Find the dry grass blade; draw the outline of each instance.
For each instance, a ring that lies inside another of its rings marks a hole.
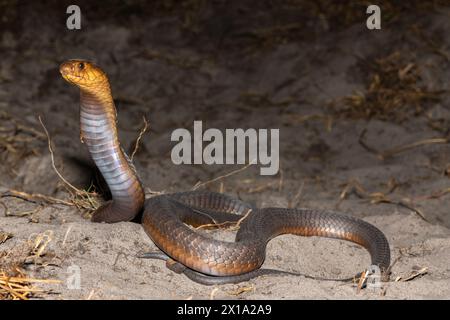
[[[415,200],[418,201],[423,200],[436,199],[441,197],[450,193],[450,188],[445,188],[445,189],[434,192],[430,195],[420,197],[416,197]]]
[[[166,193],[163,189],[163,191],[157,191],[150,189],[152,188],[146,187],[145,189],[145,193],[146,195],[155,196],[163,195]]]
[[[145,133],[147,130],[149,126],[148,122],[145,116],[143,116],[144,127],[141,129],[135,143],[135,146],[130,158],[131,160],[132,161],[134,157],[138,150],[142,137]]]
[[[357,287],[357,293],[359,293],[361,291],[365,284],[368,278],[369,273],[367,270],[363,272],[362,273],[359,279]]]
[[[404,277],[397,277],[395,280],[395,282],[401,281],[404,282],[410,281],[416,278],[427,274],[428,272],[428,267],[423,267],[423,268],[411,272],[408,276]]]
[[[78,189],[65,179],[56,167],[55,163],[54,154],[52,147],[51,139],[49,133],[42,120],[40,116],[38,118],[42,126],[46,136],[47,137],[48,147],[51,157],[52,166],[54,170],[65,186],[69,188],[72,192],[72,198],[71,202],[78,208],[81,208],[93,211],[100,206],[96,199],[98,194]]]
[[[71,202],[63,200],[49,196],[36,193],[31,194],[25,192],[12,189],[10,189],[0,195],[1,198],[6,197],[13,197],[21,199],[27,201],[40,204],[42,203],[53,204],[57,204],[69,206],[73,206],[75,205]]]
[[[24,269],[26,265],[30,263],[30,259],[34,260],[34,264],[39,264],[36,258],[42,258],[52,253],[47,250],[49,244],[53,238],[53,231],[47,231],[40,234],[30,236],[28,241],[16,246],[10,250],[0,252],[0,299],[17,299],[26,300],[32,297],[37,297],[37,295],[50,291],[35,287],[35,284],[45,284],[51,285],[63,282],[55,279],[43,279],[26,275]]]
[[[231,221],[226,221],[222,223],[214,223],[201,225],[195,228],[195,229],[199,230],[200,229],[222,228],[225,228],[230,227],[234,229],[238,229],[243,221],[247,218],[252,211],[250,208],[246,213],[246,214],[241,217],[237,222]]]
[[[424,113],[429,102],[435,102],[440,100],[443,90],[432,90],[422,83],[422,72],[421,68],[412,56],[406,52],[395,51],[384,57],[379,58],[372,61],[362,61],[362,68],[368,69],[366,72],[370,73],[370,77],[365,89],[363,92],[355,92],[352,94],[331,102],[330,106],[335,114],[340,118],[361,119],[377,119],[400,123],[412,116],[416,116]]]
[[[406,199],[398,200],[393,200],[386,195],[392,193],[395,189],[397,185],[396,181],[391,179],[388,184],[388,188],[387,192],[374,192],[370,193],[356,180],[352,180],[344,186],[344,188],[339,197],[339,201],[337,206],[351,193],[355,194],[359,197],[363,199],[368,199],[371,204],[386,203],[400,206],[412,211],[418,215],[422,219],[428,222],[428,220],[423,212],[409,203],[410,201]]]
[[[212,289],[212,291],[210,293],[209,299],[212,300],[216,299],[215,298],[215,296],[219,290],[219,288],[215,287],[217,288]]]
[[[255,291],[255,287],[253,284],[249,286],[240,287],[237,289],[233,291],[229,291],[227,292],[229,295],[236,296],[243,294],[248,292]]]
[[[54,170],[58,176],[64,183],[66,186],[70,187],[73,191],[77,193],[81,191],[65,179],[56,167],[55,163],[54,154],[52,147],[51,139],[49,133],[42,120],[40,116],[38,118],[41,125],[46,135],[48,144],[48,147],[51,157],[52,166]]]
[[[366,143],[365,141],[365,137],[367,132],[367,129],[363,129],[359,136],[358,141],[358,142],[363,148],[369,152],[374,154],[378,156],[379,157],[380,152]]]
[[[256,163],[255,160],[253,160],[243,167],[236,170],[230,172],[226,174],[215,178],[211,180],[206,181],[202,183],[197,183],[192,189],[192,190],[196,190],[199,189],[199,188],[212,183],[223,179],[233,175],[241,172],[245,170]]]
[[[359,197],[363,198],[367,198],[371,200],[371,203],[375,203],[386,200],[386,195],[393,192],[397,186],[397,182],[393,179],[389,180],[387,184],[388,189],[384,192],[373,192],[371,193],[366,190],[358,180],[352,178],[345,186],[339,197],[342,200],[346,198],[349,193],[353,192]]]
[[[381,151],[377,150],[366,143],[364,139],[367,132],[365,128],[361,133],[359,137],[359,144],[365,149],[370,152],[374,154],[381,160],[385,160],[388,158],[403,152],[419,147],[427,145],[438,144],[447,144],[450,142],[449,138],[431,138],[419,140],[405,145],[395,147],[387,150]]]
[[[385,203],[388,203],[401,206],[407,209],[412,211],[418,215],[421,219],[427,222],[429,222],[429,221],[426,217],[426,216],[423,211],[419,209],[406,202],[402,201],[397,202],[393,201],[390,201]]]
[[[19,286],[18,284],[22,283],[25,279],[26,282],[33,283],[41,283],[54,284],[58,284],[62,282],[61,280],[51,279],[42,279],[32,278],[14,277],[7,277],[8,282],[12,284],[11,285]]]
[[[13,234],[9,233],[3,232],[0,231],[0,244],[1,244],[5,242],[13,237]]]
[[[68,238],[68,236],[70,232],[71,231],[73,226],[71,225],[69,225],[69,227],[67,229],[63,239],[62,244],[61,246],[64,247]]]
[[[86,300],[92,300],[96,294],[99,294],[97,293],[101,291],[98,289],[92,289],[89,294],[86,298]]]
[[[53,235],[54,237],[53,231],[49,230],[37,235],[33,241],[31,243],[32,248],[31,255],[32,258],[36,259],[42,256],[49,243],[53,240]]]
[[[37,293],[43,293],[47,291],[39,288],[34,287],[32,283],[51,284],[58,284],[63,281],[52,279],[46,279],[28,278],[23,272],[19,271],[18,276],[12,277],[6,274],[7,273],[0,270],[0,299],[27,300],[32,296]]]
[[[397,147],[387,150],[380,152],[378,155],[381,160],[383,160],[387,158],[414,148],[426,145],[435,144],[445,144],[449,143],[449,139],[447,138],[432,138],[428,139],[425,139],[421,140],[402,146]]]

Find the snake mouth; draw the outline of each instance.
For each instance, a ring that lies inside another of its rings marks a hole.
[[[75,74],[71,71],[73,70],[65,70],[61,68],[60,71],[61,75],[65,81],[66,80],[69,83],[78,87],[88,87],[91,86],[87,83],[85,83],[85,76],[83,75]]]
[[[61,72],[62,77],[68,82],[73,85],[78,85],[79,80],[83,78],[82,77],[73,75],[74,74],[69,74]]]
[[[59,71],[60,73],[63,78],[67,81],[73,84],[75,84],[75,79],[79,79],[82,77],[73,74],[71,66],[66,63],[64,63],[60,66]]]

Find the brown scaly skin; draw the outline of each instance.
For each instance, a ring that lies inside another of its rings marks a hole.
[[[267,241],[279,235],[288,233],[304,236],[319,236],[347,240],[363,246],[369,251],[373,265],[379,266],[386,280],[390,259],[390,251],[388,242],[383,233],[372,225],[364,221],[338,213],[324,210],[271,208],[258,209],[240,201],[221,194],[209,192],[187,192],[153,197],[144,204],[144,192],[135,169],[121,148],[118,140],[116,124],[116,113],[107,76],[100,68],[89,62],[82,60],[70,60],[61,65],[60,70],[64,79],[80,88],[80,111],[81,139],[85,142],[92,157],[109,186],[114,199],[95,212],[92,221],[113,222],[131,220],[144,207],[142,222],[145,231],[158,247],[168,255],[150,254],[146,257],[168,260],[168,256],[187,267],[183,272],[192,280],[205,284],[219,284],[244,281],[256,276],[269,273],[260,268],[264,261]],[[185,223],[197,225],[239,220],[245,213],[249,213],[241,224],[235,242],[224,242],[208,238],[186,226]]]

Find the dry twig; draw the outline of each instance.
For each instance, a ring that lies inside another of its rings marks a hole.
[[[404,199],[400,200],[395,200],[388,198],[387,194],[391,193],[395,189],[397,185],[395,180],[391,180],[388,184],[390,189],[386,193],[380,192],[375,192],[371,193],[365,190],[365,188],[356,180],[352,180],[346,184],[343,190],[340,195],[339,200],[338,206],[347,196],[349,194],[353,192],[359,197],[361,198],[370,200],[371,204],[385,203],[390,204],[401,206],[410,210],[417,214],[421,218],[425,221],[428,221],[425,216],[423,212],[419,209],[414,207],[410,204],[408,200]]]
[[[138,150],[141,139],[143,135],[144,135],[148,128],[148,122],[145,116],[143,116],[143,120],[144,124],[143,128],[141,129],[135,143],[135,146],[130,158],[131,160],[132,162],[133,160],[133,159]]]
[[[250,167],[251,165],[255,164],[255,160],[253,160],[243,167],[236,170],[230,172],[224,175],[220,176],[208,181],[206,181],[202,183],[198,182],[192,189],[192,190],[196,190],[199,189],[199,188],[209,184],[223,179],[238,173],[243,171]]]
[[[78,189],[74,186],[63,177],[56,167],[55,162],[53,149],[52,148],[51,139],[47,129],[44,124],[40,116],[39,117],[39,121],[42,126],[46,136],[47,137],[48,147],[51,157],[52,166],[54,170],[58,176],[71,191],[72,189],[72,203],[78,208],[89,209],[87,210],[93,211],[99,207],[98,201],[96,199],[98,194]]]

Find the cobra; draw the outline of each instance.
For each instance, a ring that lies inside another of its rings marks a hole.
[[[108,78],[104,71],[93,63],[83,60],[69,60],[60,65],[60,72],[63,78],[80,89],[80,139],[85,143],[92,158],[105,180],[111,192],[112,199],[93,213],[92,221],[112,223],[122,221],[130,221],[142,211],[142,226],[147,234],[162,252],[146,254],[142,257],[163,259],[167,261],[172,270],[183,272],[194,281],[205,284],[218,284],[244,281],[263,274],[277,272],[269,269],[260,269],[266,257],[266,244],[277,235],[292,234],[303,236],[317,236],[347,240],[362,246],[370,253],[372,264],[379,267],[385,277],[390,264],[390,253],[389,244],[384,234],[376,227],[360,219],[332,211],[311,209],[259,208],[223,194],[205,191],[184,192],[157,196],[145,200],[144,190],[135,167],[121,147],[118,137],[116,111]],[[235,223],[239,221],[240,225],[234,242],[219,241],[188,227],[212,224]]]

